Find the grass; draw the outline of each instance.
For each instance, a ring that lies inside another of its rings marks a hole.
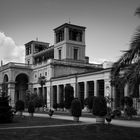
[[[0,128],[13,127],[22,127],[26,126],[24,127],[29,126],[40,126],[44,125],[43,126],[50,125],[54,125],[58,124],[57,125],[61,124],[65,124],[74,123],[73,121],[62,120],[50,118],[36,117],[29,117],[25,116],[21,117],[19,116],[15,116],[12,123],[2,124],[0,124]]]
[[[38,128],[30,128],[16,129],[0,130],[0,139],[3,140],[125,140],[139,140],[140,136],[140,128],[134,128],[126,127],[111,125],[106,125],[88,124],[80,125],[83,123],[79,123],[79,125],[65,126],[50,127]],[[28,117],[22,118],[19,117],[15,117],[14,122],[10,124],[0,124],[0,128],[14,127],[25,126],[37,126],[41,125],[46,126],[60,124],[58,125],[65,124],[74,124],[74,122],[73,121],[61,120],[46,118],[33,117],[33,118]]]

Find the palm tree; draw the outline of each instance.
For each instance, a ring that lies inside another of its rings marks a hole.
[[[116,86],[121,86],[125,84],[126,82],[129,83],[129,88],[133,96],[139,96],[134,94],[139,92],[136,91],[138,90],[138,86],[140,82],[140,49],[140,25],[137,29],[135,34],[131,41],[129,50],[125,51],[124,52],[124,53],[119,60],[115,63],[114,64],[112,68],[111,75],[111,83],[115,85]],[[140,7],[138,7],[135,12],[135,15],[138,15],[140,18]]]

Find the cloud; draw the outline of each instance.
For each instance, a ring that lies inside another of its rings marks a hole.
[[[24,55],[25,49],[24,45],[17,45],[14,40],[10,37],[6,36],[3,32],[0,32],[0,61],[2,60],[4,63],[5,64],[9,62],[14,62],[23,63],[24,61]]]

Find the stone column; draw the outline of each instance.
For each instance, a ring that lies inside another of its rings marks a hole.
[[[61,103],[60,102],[60,88],[58,84],[57,86],[57,104]]]
[[[48,88],[46,89],[47,91],[47,108],[50,108],[51,106],[50,102],[51,103],[50,93],[51,95],[51,87],[49,86],[45,88]]]
[[[64,28],[64,40],[67,41],[69,40],[69,29],[68,28]]]
[[[76,96],[76,83],[71,84],[72,88],[73,86],[74,94],[74,99]],[[66,84],[65,86],[64,84],[64,90],[65,88]],[[65,94],[65,92],[63,93]],[[66,95],[64,95],[64,96],[65,96]]]
[[[111,89],[111,97],[113,100],[111,103],[111,105],[113,109],[114,111],[116,107],[116,98],[115,100],[116,96],[116,90],[115,86],[112,86]]]
[[[82,34],[82,42],[85,43],[85,31],[83,31]]]
[[[124,88],[124,96],[129,96],[129,87],[127,83]]]
[[[53,106],[53,88],[51,79],[49,83],[48,81],[47,90],[47,106],[48,108],[52,108]]]
[[[95,80],[94,83],[94,96],[98,96],[97,84],[97,80]]]
[[[78,86],[77,75],[75,75],[75,94],[74,95],[76,96],[73,96],[77,98],[78,96]]]
[[[9,82],[8,87],[8,95],[10,98],[10,104],[13,108],[15,105],[15,82]]]
[[[84,82],[84,97],[87,98],[88,97],[87,86],[87,82],[88,81]]]

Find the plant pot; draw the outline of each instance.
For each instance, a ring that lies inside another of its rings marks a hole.
[[[22,116],[23,114],[22,110],[21,112],[20,110],[18,113],[19,116]]]
[[[104,117],[96,116],[96,123],[99,124],[104,124],[105,122],[105,118]]]
[[[29,113],[29,116],[32,117],[33,117],[33,113]]]
[[[79,122],[79,117],[77,117],[73,116],[73,120],[76,122]]]

